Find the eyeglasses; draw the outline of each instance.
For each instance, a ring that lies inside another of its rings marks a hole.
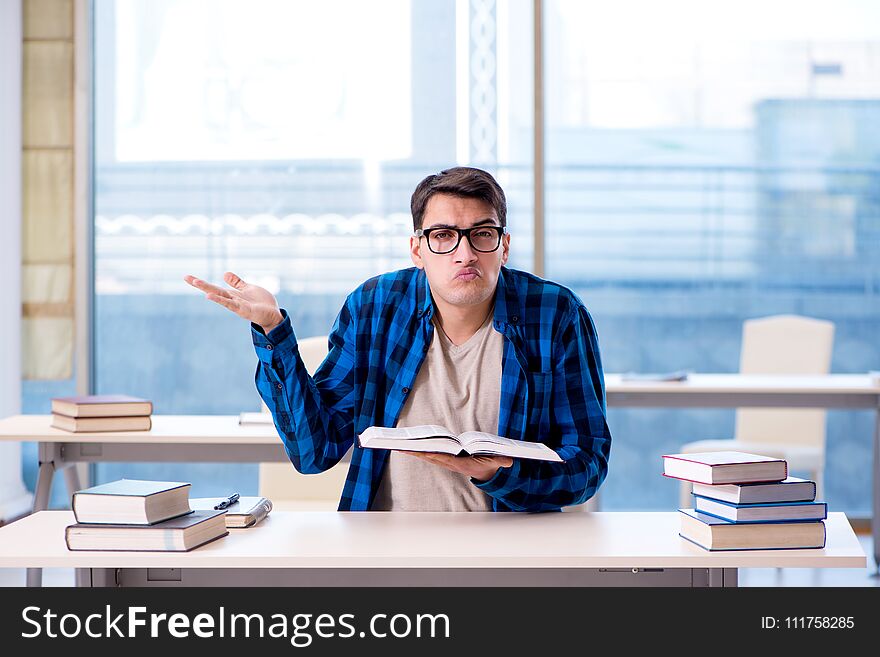
[[[441,227],[415,230],[415,235],[420,238],[425,236],[430,251],[436,254],[449,254],[457,249],[463,237],[466,237],[471,247],[476,251],[484,253],[490,253],[498,249],[502,237],[507,231],[505,227],[495,226],[477,226],[466,229]]]

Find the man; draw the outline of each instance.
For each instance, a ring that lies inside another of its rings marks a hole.
[[[590,314],[575,294],[560,285],[505,267],[510,248],[504,192],[491,175],[476,168],[457,167],[426,177],[417,187],[411,199],[414,232],[409,245],[414,267],[373,277],[349,295],[329,335],[329,354],[312,378],[302,363],[289,317],[269,292],[226,272],[227,290],[187,275],[186,280],[217,303],[252,322],[252,338],[259,361],[256,376],[257,389],[271,411],[293,466],[302,473],[318,473],[333,467],[354,444],[351,463],[338,510],[554,510],[584,502],[593,496],[606,476],[611,439],[605,416],[604,382],[596,333]],[[359,448],[354,439],[369,426],[411,426],[436,423],[456,432],[481,430],[520,440],[545,442],[565,460],[561,463],[499,457],[468,457]]]

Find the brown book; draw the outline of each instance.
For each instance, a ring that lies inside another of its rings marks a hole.
[[[60,429],[71,432],[147,431],[151,430],[151,416],[101,417],[93,417],[77,418],[53,414],[51,426]]]
[[[681,522],[679,535],[707,550],[758,550],[781,549],[808,549],[825,547],[826,529],[823,520],[816,520],[792,522],[786,521],[764,522],[733,522],[689,509],[679,509]]]
[[[95,395],[52,398],[52,413],[77,418],[94,417],[149,416],[152,412],[152,403],[145,399],[123,395],[115,394],[111,395]]]

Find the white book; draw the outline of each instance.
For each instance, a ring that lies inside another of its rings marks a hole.
[[[694,511],[703,513],[738,523],[751,522],[811,520],[820,520],[827,518],[827,505],[823,502],[802,502],[759,504],[734,504],[711,498],[694,495]]]
[[[239,425],[273,425],[273,416],[268,412],[242,412],[239,416]]]
[[[357,437],[361,447],[397,450],[444,453],[454,455],[475,455],[501,456],[558,462],[564,461],[554,450],[542,443],[513,440],[490,433],[470,431],[456,435],[444,427],[436,425],[418,425],[420,426],[394,428],[370,427]]]
[[[687,453],[663,455],[664,476],[695,482],[709,484],[716,484],[781,481],[787,477],[787,462],[783,459],[736,451],[719,451],[715,452]]]

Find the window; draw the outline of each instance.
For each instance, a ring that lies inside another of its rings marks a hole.
[[[743,319],[792,312],[832,320],[836,326],[832,372],[864,372],[880,364],[878,282],[880,255],[880,63],[880,7],[871,2],[736,2],[724,6],[696,1],[591,3],[553,0],[546,2],[547,276],[570,286],[581,295],[597,322],[606,371],[664,372],[686,368],[699,372],[736,372]],[[615,438],[608,480],[603,487],[603,508],[669,509],[677,505],[677,486],[665,485],[657,474],[661,454],[675,452],[686,441],[733,437],[733,411],[611,409],[608,420]],[[833,507],[855,515],[870,516],[870,413],[828,412],[825,492]]]
[[[251,379],[256,364],[245,323],[206,301],[180,279],[187,272],[215,281],[229,268],[277,293],[301,337],[326,333],[346,294],[364,278],[408,264],[409,195],[422,176],[456,162],[492,169],[508,193],[513,267],[532,268],[532,3],[528,0],[464,0],[355,2],[215,2],[210,6],[190,0],[94,0],[95,113],[96,390],[149,396],[158,413],[237,413],[260,405]],[[546,275],[575,289],[597,320],[606,371],[736,371],[743,319],[789,311],[831,319],[836,323],[834,372],[880,370],[878,275],[880,228],[880,34],[877,4],[866,0],[718,4],[629,0],[611,4],[544,0]],[[693,439],[732,435],[732,410],[609,410],[615,442],[602,504],[609,509],[670,509],[678,491],[658,476],[659,455]],[[827,496],[833,507],[858,516],[870,513],[870,414],[832,411],[828,416]],[[217,487],[256,489],[255,466],[103,465],[98,467],[98,480],[129,476],[192,480],[197,495],[215,494]],[[25,383],[24,412],[46,412],[45,397],[73,393],[72,382]]]
[[[156,414],[231,414],[260,408],[252,377],[256,364],[247,323],[208,301],[181,280],[187,272],[217,282],[228,269],[275,292],[300,337],[327,334],[346,295],[364,279],[411,264],[408,250],[410,194],[422,177],[459,162],[491,169],[508,192],[510,228],[516,242],[510,265],[528,269],[531,261],[531,115],[530,49],[511,45],[529,37],[530,2],[412,2],[408,0],[300,2],[273,0],[205,4],[191,0],[96,0],[95,7],[95,183],[96,391],[120,391],[153,399]],[[191,480],[195,494],[214,495],[219,486],[256,491],[256,466],[227,465],[99,465],[99,480],[128,476]]]

